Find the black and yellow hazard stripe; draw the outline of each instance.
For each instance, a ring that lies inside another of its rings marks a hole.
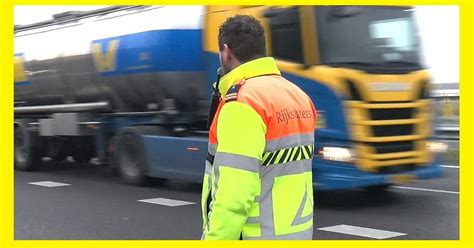
[[[261,164],[264,166],[275,164],[287,163],[290,162],[312,158],[314,154],[314,146],[310,145],[300,146],[277,150],[276,151],[264,153],[262,159],[263,163]]]

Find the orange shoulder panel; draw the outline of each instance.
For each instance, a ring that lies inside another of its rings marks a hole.
[[[266,140],[270,140],[294,134],[313,132],[315,128],[316,118],[317,118],[315,109],[309,96],[298,87],[282,77],[277,75],[268,75],[247,79],[240,89],[237,97],[237,101],[250,105],[262,118],[267,127]]]

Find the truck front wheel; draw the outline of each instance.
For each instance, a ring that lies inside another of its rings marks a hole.
[[[143,142],[142,135],[149,135],[166,134],[165,130],[159,127],[153,126],[135,126],[126,128],[115,137],[113,143],[114,151],[112,155],[113,168],[121,178],[124,183],[137,186],[145,186],[149,181],[145,171],[148,169],[145,150]]]

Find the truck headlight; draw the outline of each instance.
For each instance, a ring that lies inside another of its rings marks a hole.
[[[432,152],[437,153],[441,153],[446,152],[448,148],[447,144],[446,144],[443,142],[428,141],[426,144],[428,149]]]
[[[319,156],[324,159],[329,160],[341,162],[345,162],[349,163],[354,161],[354,153],[352,149],[345,148],[339,147],[322,147],[319,152]]]

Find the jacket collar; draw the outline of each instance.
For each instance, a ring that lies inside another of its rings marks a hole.
[[[240,65],[222,77],[219,84],[219,90],[223,98],[226,95],[229,88],[238,83],[242,80],[263,75],[281,75],[276,65],[275,60],[271,57],[262,57],[264,58],[255,59]]]

